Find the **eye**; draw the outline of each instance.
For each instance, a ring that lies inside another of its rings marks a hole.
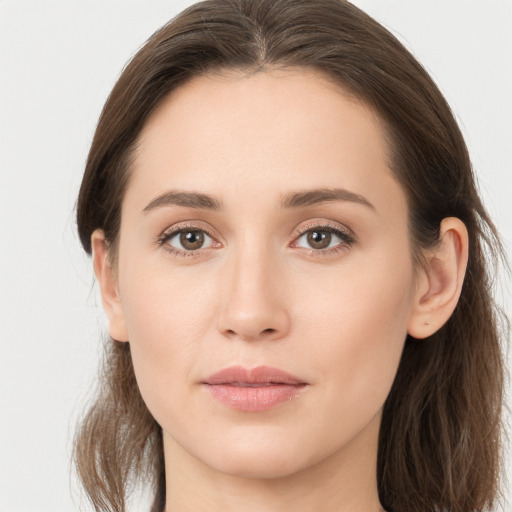
[[[298,247],[315,250],[316,251],[325,251],[329,249],[341,249],[351,245],[355,242],[354,237],[348,233],[339,229],[329,226],[318,226],[303,232],[296,240],[293,245],[294,247]]]
[[[172,252],[183,253],[190,253],[195,251],[213,246],[214,242],[213,238],[203,230],[194,228],[182,228],[168,233],[164,233],[159,242]]]

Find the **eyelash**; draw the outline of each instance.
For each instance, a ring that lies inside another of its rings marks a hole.
[[[188,232],[200,232],[205,234],[213,240],[215,241],[215,238],[208,230],[196,225],[181,225],[174,228],[170,231],[166,231],[159,236],[157,240],[157,244],[163,247],[164,250],[175,256],[184,258],[197,256],[199,249],[197,250],[183,251],[172,246],[167,243],[170,240],[181,233]]]
[[[333,247],[323,249],[303,248],[308,252],[310,256],[327,256],[339,253],[354,245],[356,242],[356,238],[348,229],[344,229],[340,227],[327,224],[316,224],[307,225],[301,228],[294,240],[293,244],[295,244],[306,234],[314,231],[321,232],[326,232],[337,236],[341,241]]]
[[[341,242],[334,246],[323,249],[304,248],[310,256],[326,256],[336,254],[347,249],[356,243],[356,238],[349,230],[327,224],[312,224],[303,227],[296,235],[290,247],[296,247],[297,242],[305,235],[311,232],[315,231],[333,234],[339,238]],[[205,234],[214,241],[216,241],[214,236],[208,230],[196,225],[181,225],[161,234],[157,240],[157,244],[174,256],[185,258],[197,256],[199,252],[202,248],[195,250],[184,251],[171,246],[167,242],[179,234],[189,231],[200,232]]]

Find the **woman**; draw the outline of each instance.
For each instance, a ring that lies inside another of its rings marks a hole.
[[[107,101],[92,144],[78,202],[78,226],[82,245],[92,255],[111,336],[103,386],[76,439],[76,459],[79,473],[96,510],[124,510],[129,487],[138,476],[155,485],[154,511],[214,510],[432,510],[471,511],[491,508],[498,494],[503,373],[496,310],[490,293],[488,252],[500,254],[500,243],[477,193],[465,144],[446,102],[423,69],[385,29],[349,3],[338,0],[213,0],[194,5],[156,33],[126,67]]]

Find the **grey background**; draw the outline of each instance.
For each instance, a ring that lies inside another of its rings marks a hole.
[[[0,512],[61,512],[87,508],[71,473],[69,458],[74,425],[95,379],[104,321],[88,258],[83,254],[76,236],[73,210],[87,152],[100,110],[125,62],[150,34],[191,1],[51,0],[0,0],[0,451]],[[510,250],[512,238],[512,156],[512,0],[359,0],[354,2],[387,26],[411,49],[434,77],[453,108],[465,134],[486,203]],[[509,312],[511,308],[510,282],[504,273],[498,275],[498,298]],[[507,471],[512,476],[512,464],[509,456]]]

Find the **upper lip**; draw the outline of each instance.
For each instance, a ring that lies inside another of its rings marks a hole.
[[[232,366],[223,369],[213,374],[206,379],[203,383],[212,385],[227,384],[277,384],[300,385],[307,384],[306,382],[280,369],[268,366],[260,366],[250,369],[239,366]]]

